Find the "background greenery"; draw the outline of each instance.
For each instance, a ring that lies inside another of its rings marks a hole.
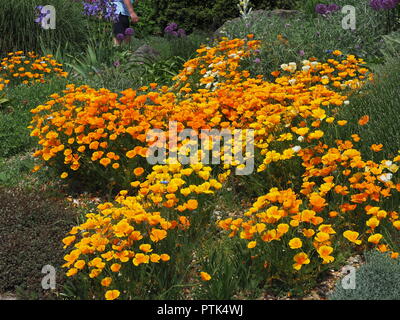
[[[170,22],[175,22],[181,27],[190,32],[195,29],[214,30],[219,27],[227,20],[238,16],[238,10],[237,5],[238,1],[234,0],[194,0],[190,1],[186,0],[171,1],[165,0],[145,0],[146,3],[154,8],[154,14],[152,17],[162,29]],[[269,9],[278,8],[288,9],[296,7],[302,1],[294,0],[252,0],[251,2],[253,9]]]
[[[39,0],[18,0],[16,1],[0,1],[0,28],[2,35],[0,38],[0,56],[7,52],[15,50],[36,51],[43,45],[50,48],[54,48],[61,44],[69,43],[74,45],[75,48],[79,48],[86,40],[89,35],[87,25],[87,21],[82,14],[82,6],[78,1],[64,0],[52,0],[45,3],[54,6],[56,10],[56,30],[44,30],[34,21],[36,17],[36,6],[43,5],[43,1]]]

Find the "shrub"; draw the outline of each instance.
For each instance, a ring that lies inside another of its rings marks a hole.
[[[0,28],[3,34],[0,40],[0,52],[3,53],[20,50],[29,51],[33,50],[37,51],[43,45],[50,48],[56,47],[60,44],[64,44],[68,42],[78,45],[85,43],[87,36],[87,26],[85,18],[82,15],[82,6],[75,1],[55,0],[50,2],[56,8],[56,30],[44,30],[34,21],[36,17],[36,6],[43,5],[43,2],[39,0],[20,0],[11,2],[5,1],[0,1]]]
[[[398,129],[398,125],[400,118],[398,111],[398,107],[400,103],[400,99],[398,85],[400,81],[400,60],[397,58],[389,58],[384,65],[378,65],[374,67],[374,81],[366,85],[359,94],[352,97],[351,102],[351,107],[343,109],[341,112],[342,117],[349,120],[349,126],[346,126],[347,134],[360,134],[362,141],[361,149],[364,155],[370,157],[374,157],[374,152],[369,148],[373,144],[383,144],[383,153],[388,156],[397,154],[399,148],[400,134]],[[357,125],[358,119],[366,115],[369,115],[369,121],[366,125],[361,127]]]
[[[60,90],[64,87],[67,81],[63,78],[52,79],[45,84],[39,83],[32,85],[22,85],[14,87],[9,87],[5,91],[8,102],[0,106],[0,157],[9,157],[28,150],[33,146],[33,141],[29,134],[27,127],[31,118],[30,109],[38,105],[51,94]]]
[[[335,1],[341,6],[350,4],[356,7],[357,21],[356,30],[342,30],[342,20],[344,16],[340,11],[332,13],[326,16],[319,15],[315,17],[307,14],[298,14],[290,19],[286,19],[268,14],[251,14],[250,24],[240,19],[226,23],[219,31],[219,35],[225,35],[230,38],[243,37],[250,33],[255,35],[255,39],[259,39],[263,41],[259,63],[253,63],[250,70],[267,75],[278,65],[291,61],[298,63],[306,57],[314,56],[320,59],[328,58],[331,52],[336,49],[354,54],[365,59],[374,61],[380,58],[382,46],[381,37],[386,33],[379,13],[371,9],[365,1],[340,1]]]
[[[228,19],[236,17],[240,14],[236,5],[240,2],[237,0],[211,0],[201,1],[197,0],[188,2],[183,0],[177,1],[157,0],[152,2],[155,9],[154,18],[163,29],[169,22],[175,22],[187,31],[191,32],[195,29],[208,30],[213,30],[220,26]],[[297,4],[298,1],[252,0],[251,3],[255,9],[270,9],[279,6],[282,8],[290,8]]]
[[[56,198],[45,195],[42,190],[31,190],[15,188],[8,189],[0,188],[0,221],[0,292],[15,291],[16,289],[26,297],[35,298],[52,297],[51,293],[41,289],[41,280],[44,275],[41,273],[42,267],[49,264],[55,267],[57,271],[57,289],[59,290],[64,278],[58,267],[63,261],[61,237],[75,222],[74,210],[65,203]]]
[[[385,43],[384,49],[382,49],[382,53],[386,59],[392,60],[390,59],[393,58],[399,58],[400,56],[400,31],[396,31],[398,32],[393,32],[387,35],[383,36],[383,39]]]
[[[356,270],[356,289],[343,289],[340,281],[338,282],[334,291],[329,297],[330,300],[400,300],[400,293],[399,289],[400,277],[400,260],[396,259],[391,259],[389,255],[385,253],[381,253],[377,251],[372,251],[365,254],[366,262]]]
[[[158,25],[156,20],[154,18],[156,15],[154,1],[150,0],[142,0],[137,2],[135,8],[134,8],[136,12],[140,18],[139,22],[134,26],[135,31],[135,35],[141,38],[146,37],[150,35],[160,34],[161,29]]]

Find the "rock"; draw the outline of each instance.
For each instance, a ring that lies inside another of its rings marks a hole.
[[[278,16],[285,19],[294,17],[300,14],[300,11],[294,10],[274,9],[276,10],[269,11],[267,15],[268,16]]]
[[[154,59],[158,58],[160,55],[160,53],[156,50],[150,46],[146,44],[140,46],[137,50],[133,52],[131,59],[131,60],[138,61],[143,61],[143,59],[148,59],[146,58]]]

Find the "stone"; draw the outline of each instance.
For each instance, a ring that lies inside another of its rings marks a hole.
[[[152,47],[146,44],[143,45],[138,48],[138,49],[133,52],[131,59],[137,61],[141,61],[145,58],[155,59],[159,57],[160,55],[160,53]]]

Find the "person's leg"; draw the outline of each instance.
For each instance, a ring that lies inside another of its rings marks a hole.
[[[130,41],[131,35],[127,33],[127,30],[130,26],[130,17],[128,16],[123,15],[122,17],[121,15],[121,21],[123,28],[123,33],[124,37],[122,41],[125,43],[129,43]]]
[[[113,41],[115,46],[119,46],[121,44],[125,37],[126,23],[127,25],[127,22],[129,27],[129,20],[126,19],[129,17],[120,14],[117,19],[117,20],[113,25],[113,32],[114,36]]]

